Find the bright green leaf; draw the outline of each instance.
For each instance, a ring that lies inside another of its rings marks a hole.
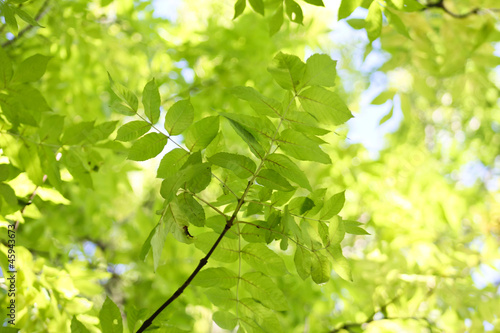
[[[213,321],[220,327],[224,329],[231,330],[233,330],[236,326],[238,322],[238,318],[233,314],[231,312],[221,311],[217,311],[213,313]]]
[[[266,246],[266,245],[259,243],[250,243],[245,246],[241,251],[243,260],[249,264],[255,269],[260,271],[267,275],[272,276],[281,276],[287,273],[287,270],[283,260],[280,256]]]
[[[99,313],[99,317],[102,330],[103,333],[123,333],[123,328],[122,319],[120,311],[114,302],[107,296],[106,299]]]
[[[183,149],[179,148],[175,148],[167,153],[162,159],[159,166],[157,170],[157,178],[166,178],[175,175],[179,171],[181,167],[187,160],[189,156],[189,153]]]
[[[251,177],[254,173],[256,169],[255,163],[249,158],[243,155],[220,152],[208,158],[209,162],[232,171],[239,177],[245,179]]]
[[[274,57],[272,65],[267,69],[271,74],[276,82],[283,88],[288,90],[292,90],[296,92],[305,72],[306,66],[297,56],[286,54],[280,52]]]
[[[204,118],[194,123],[189,129],[186,134],[185,139],[185,143],[189,150],[193,151],[197,151],[206,148],[210,143],[216,136],[218,132],[219,128],[219,121],[218,116],[213,116]]]
[[[331,218],[339,213],[343,207],[345,202],[345,191],[333,195],[329,200],[325,201],[321,214],[321,219],[323,220],[327,220]]]
[[[116,140],[121,141],[129,141],[134,140],[146,133],[151,129],[151,125],[144,121],[132,121],[123,125],[119,128],[117,133]]]
[[[74,315],[71,321],[71,325],[70,330],[71,328],[71,333],[87,333],[91,332],[75,317]]]
[[[275,171],[271,169],[264,169],[259,172],[256,178],[257,182],[262,185],[276,190],[288,192],[294,190],[294,188],[285,178]]]
[[[219,244],[216,249],[213,253],[211,258],[223,262],[230,263],[238,260],[238,244],[237,240],[226,237],[224,237]],[[219,236],[219,235],[213,232],[209,232],[198,235],[195,240],[195,246],[199,249],[206,253],[210,250]]]
[[[285,155],[274,153],[269,155],[268,155],[265,162],[267,167],[275,171],[284,177],[311,191],[312,189],[309,183],[308,179],[303,171],[289,158]]]
[[[281,149],[293,157],[300,160],[313,161],[325,164],[330,164],[331,162],[330,157],[313,141],[302,134],[293,130],[287,129],[282,132],[278,140]]]
[[[279,4],[278,8],[274,14],[273,14],[269,20],[269,30],[270,36],[272,36],[278,32],[280,30],[284,20],[283,13],[283,5]]]
[[[13,81],[20,82],[31,82],[38,81],[42,77],[46,70],[47,64],[51,57],[45,56],[40,54],[36,54],[24,60],[19,66],[13,77]]]
[[[263,96],[258,91],[251,87],[244,87],[240,86],[230,90],[236,97],[248,101],[250,105],[259,115],[263,115],[273,117],[281,117],[280,112],[281,104],[274,99]]]
[[[312,279],[315,283],[320,284],[328,282],[330,278],[331,272],[331,264],[327,257],[317,251],[312,253],[311,258],[311,275]]]
[[[264,15],[265,7],[264,9],[264,4],[263,0],[248,0],[251,6],[254,10],[256,12],[262,15]]]
[[[145,113],[147,117],[151,122],[153,124],[157,123],[159,119],[160,115],[160,107],[161,101],[160,96],[157,85],[154,78],[147,83],[144,88],[143,92],[142,101],[144,108]]]
[[[337,125],[343,124],[353,116],[340,97],[336,93],[315,85],[300,93],[299,98],[304,110],[314,117],[321,123]]]
[[[216,268],[208,268],[203,270],[199,272],[192,282],[194,285],[202,287],[217,287],[222,288],[229,289],[236,285],[238,279],[238,275],[232,271],[226,268],[222,267]]]
[[[244,274],[241,278],[241,285],[251,293],[254,298],[258,300],[263,304],[268,307],[277,311],[284,311],[288,309],[288,305],[286,300],[282,292],[274,283],[270,278],[259,272],[251,272]]]
[[[291,21],[300,24],[302,24],[303,20],[303,14],[302,9],[298,3],[293,0],[285,0],[285,7],[287,15]]]
[[[128,160],[140,161],[144,161],[153,158],[161,153],[167,143],[168,139],[165,135],[158,133],[149,133],[139,139],[134,143],[130,149],[128,156]]]
[[[181,100],[172,105],[168,111],[165,118],[165,128],[170,135],[178,135],[185,131],[192,123],[194,118],[194,110],[192,105],[189,100]]]
[[[304,74],[303,83],[304,86],[312,86],[316,85],[328,87],[332,87],[335,85],[336,75],[336,61],[332,60],[329,55],[323,54],[315,54],[307,59],[306,64],[306,69]]]
[[[340,20],[346,18],[350,16],[354,10],[362,4],[363,0],[342,0],[339,9],[338,16],[338,20]]]
[[[373,1],[370,6],[366,19],[366,26],[365,26],[369,40],[372,42],[380,36],[382,27],[382,12],[378,1]]]
[[[234,14],[233,19],[235,19],[243,13],[246,6],[246,0],[237,0],[234,6]]]

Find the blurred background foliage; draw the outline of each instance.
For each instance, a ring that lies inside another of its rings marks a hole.
[[[124,331],[134,331],[135,320],[145,319],[186,279],[203,253],[168,236],[160,268],[154,273],[151,255],[143,262],[138,255],[156,220],[155,211],[161,208],[158,179],[154,178],[159,158],[137,164],[126,160],[126,145],[114,140],[116,126],[131,119],[112,112],[108,73],[136,93],[154,76],[160,88],[163,109],[168,109],[177,99],[190,97],[198,119],[223,111],[248,110],[248,106],[232,96],[227,89],[239,85],[256,86],[265,96],[275,96],[279,90],[265,68],[279,50],[306,58],[314,52],[327,53],[338,61],[338,84],[355,118],[325,137],[333,164],[321,167],[303,162],[314,188],[326,188],[330,195],[347,189],[343,218],[362,222],[371,235],[349,235],[343,242],[344,254],[352,263],[354,282],[346,282],[332,272],[332,282],[319,286],[291,274],[276,280],[290,304],[290,311],[278,313],[284,332],[468,332],[499,331],[499,268],[500,200],[499,25],[498,1],[451,0],[439,1],[325,1],[326,8],[311,5],[322,1],[299,1],[304,21],[286,12],[282,26],[275,30],[282,1],[265,1],[265,16],[258,13],[252,0],[242,14],[234,20],[234,1],[83,1],[21,0],[1,2],[0,105],[0,211],[3,228],[0,261],[3,273],[7,266],[7,224],[18,221],[16,259],[18,269],[17,326],[24,332],[69,332],[74,315],[91,332],[100,332],[98,314],[107,294],[118,305],[125,320]],[[220,332],[210,317],[215,308],[200,288],[191,286],[161,317],[164,332]],[[49,58],[44,74],[15,82],[17,73],[30,72],[24,60],[39,53]],[[0,316],[6,319],[7,291],[2,279]],[[238,150],[239,140],[230,130],[221,139]],[[9,68],[13,69],[14,80],[8,83]],[[6,94],[7,84],[18,94]],[[292,272],[293,259],[290,255],[287,265]]]

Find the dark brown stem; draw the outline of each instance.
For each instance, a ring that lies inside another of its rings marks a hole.
[[[16,37],[3,43],[3,44],[0,46],[5,47],[9,46],[18,40],[25,34],[35,27],[33,25],[29,25],[22,29]],[[34,18],[35,21],[38,21],[45,15],[49,0],[45,0],[45,1],[42,5]]]
[[[229,230],[234,223],[238,212],[241,207],[244,201],[240,199],[240,201],[235,211],[231,217],[226,223],[225,227],[207,254],[200,261],[198,265],[192,273],[182,285],[173,293],[171,297],[156,310],[142,325],[137,332],[138,333],[144,332],[153,322],[154,319],[169,305],[183,293],[183,292],[189,285],[195,277],[207,263],[209,259],[225,235]]]
[[[439,0],[438,2],[432,3],[427,4],[425,8],[422,10],[427,10],[431,8],[438,8],[442,10],[449,15],[455,18],[461,19],[473,15],[477,14],[483,9],[479,8],[475,8],[471,10],[468,12],[462,14],[458,14],[451,11],[444,5],[444,0]],[[495,9],[490,9],[493,10],[497,10]]]

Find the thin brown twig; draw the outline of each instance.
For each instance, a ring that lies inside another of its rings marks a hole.
[[[424,8],[422,10],[424,11],[433,8],[437,8],[442,10],[447,14],[455,18],[460,19],[466,18],[472,15],[476,15],[482,12],[483,11],[500,11],[500,8],[482,8],[478,7],[474,8],[467,12],[459,14],[452,11],[444,4],[444,0],[440,0],[434,3],[430,3],[426,4]]]

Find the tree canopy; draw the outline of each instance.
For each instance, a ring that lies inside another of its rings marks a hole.
[[[0,258],[1,332],[272,332],[481,332],[498,330],[500,301],[500,121],[499,102],[500,8],[497,0],[226,0],[222,1],[82,0],[0,0]]]

